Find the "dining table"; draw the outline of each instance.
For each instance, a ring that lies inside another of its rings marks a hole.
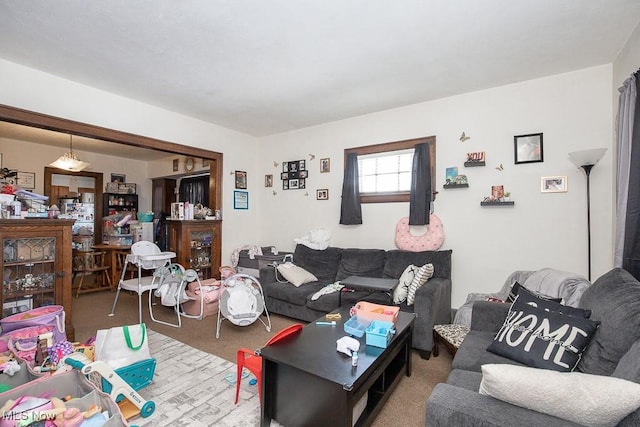
[[[107,253],[107,257],[110,268],[111,283],[114,288],[117,288],[117,283],[118,285],[120,279],[120,275],[118,261],[118,253],[130,253],[131,245],[100,244],[96,244],[91,247],[94,249],[104,251]]]

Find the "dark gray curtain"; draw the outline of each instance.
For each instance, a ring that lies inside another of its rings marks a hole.
[[[633,275],[636,279],[640,280],[640,168],[640,97],[636,97],[635,104],[635,116],[633,120],[633,127],[631,143],[631,155],[629,171],[629,179],[627,205],[625,224],[623,259],[622,267]],[[640,93],[640,70],[634,73],[636,88],[636,93]]]
[[[357,156],[354,152],[347,155],[345,167],[343,186],[342,193],[341,207],[340,224],[347,225],[362,224],[362,217],[360,199],[358,175],[359,177]]]
[[[188,201],[190,203],[194,204],[201,203],[204,207],[209,207],[209,176],[198,176],[200,177],[187,178],[183,178],[180,183],[179,190],[179,201],[184,202]]]
[[[430,158],[429,147],[427,143],[416,145],[413,160],[413,164],[412,179],[410,195],[410,204],[409,225],[429,225],[429,220],[432,196],[432,188],[430,166]]]

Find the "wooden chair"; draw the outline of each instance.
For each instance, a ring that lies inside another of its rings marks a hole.
[[[238,401],[243,368],[246,368],[256,376],[259,394],[261,404],[262,402],[262,389],[261,385],[262,379],[262,357],[256,354],[256,351],[252,351],[245,348],[240,348],[237,352],[237,379],[236,384],[235,405]],[[277,342],[285,339],[300,332],[304,328],[302,324],[296,323],[282,330],[272,337],[265,345],[265,347]]]
[[[101,251],[75,251],[74,249],[73,254],[72,283],[76,276],[80,275],[80,280],[76,292],[76,298],[81,294],[109,289],[113,291],[113,286],[111,282],[110,273],[110,266],[105,264],[105,252]],[[87,275],[94,275],[94,286],[83,289],[84,280]]]

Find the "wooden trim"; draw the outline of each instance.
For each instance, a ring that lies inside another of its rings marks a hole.
[[[212,209],[221,209],[223,200],[222,193],[222,169],[223,154],[217,152],[179,144],[93,125],[22,109],[0,104],[0,121],[4,121],[38,128],[67,133],[142,148],[153,149],[170,153],[201,158],[211,160],[210,171],[210,201],[216,201]]]
[[[436,188],[436,136],[424,137],[365,146],[349,148],[344,150],[344,162],[345,168],[347,163],[347,156],[352,153],[359,155],[364,155],[409,149],[413,148],[417,145],[423,143],[428,143],[431,162],[431,166],[432,188]],[[364,193],[360,195],[360,203],[379,203],[402,202],[409,202],[410,198],[410,192],[394,192],[392,193],[378,193],[374,194],[368,193]],[[438,192],[433,190],[433,201]]]

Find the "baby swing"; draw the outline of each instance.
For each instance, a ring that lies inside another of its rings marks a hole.
[[[156,319],[150,305],[150,316],[153,321],[170,326],[181,328],[181,318],[184,317],[201,320],[203,318],[204,306],[204,292],[199,292],[194,298],[190,298],[186,292],[187,284],[192,282],[197,281],[198,285],[197,289],[202,289],[203,287],[196,271],[191,269],[186,270],[179,264],[169,264],[171,265],[158,268],[153,274],[160,277],[160,283],[158,287],[154,292],[155,297],[159,297],[162,305],[174,308],[174,311],[177,317],[177,323],[171,323]],[[186,313],[182,308],[182,304],[192,299],[199,300],[199,313],[191,315]]]
[[[244,274],[235,274],[223,281],[223,290],[220,299],[218,309],[218,316],[216,334],[216,338],[219,338],[221,323],[225,318],[235,325],[240,326],[247,326],[259,319],[263,324],[269,333],[271,329],[271,323],[264,299],[263,291],[259,282],[255,277]],[[264,310],[266,321],[260,317]]]

